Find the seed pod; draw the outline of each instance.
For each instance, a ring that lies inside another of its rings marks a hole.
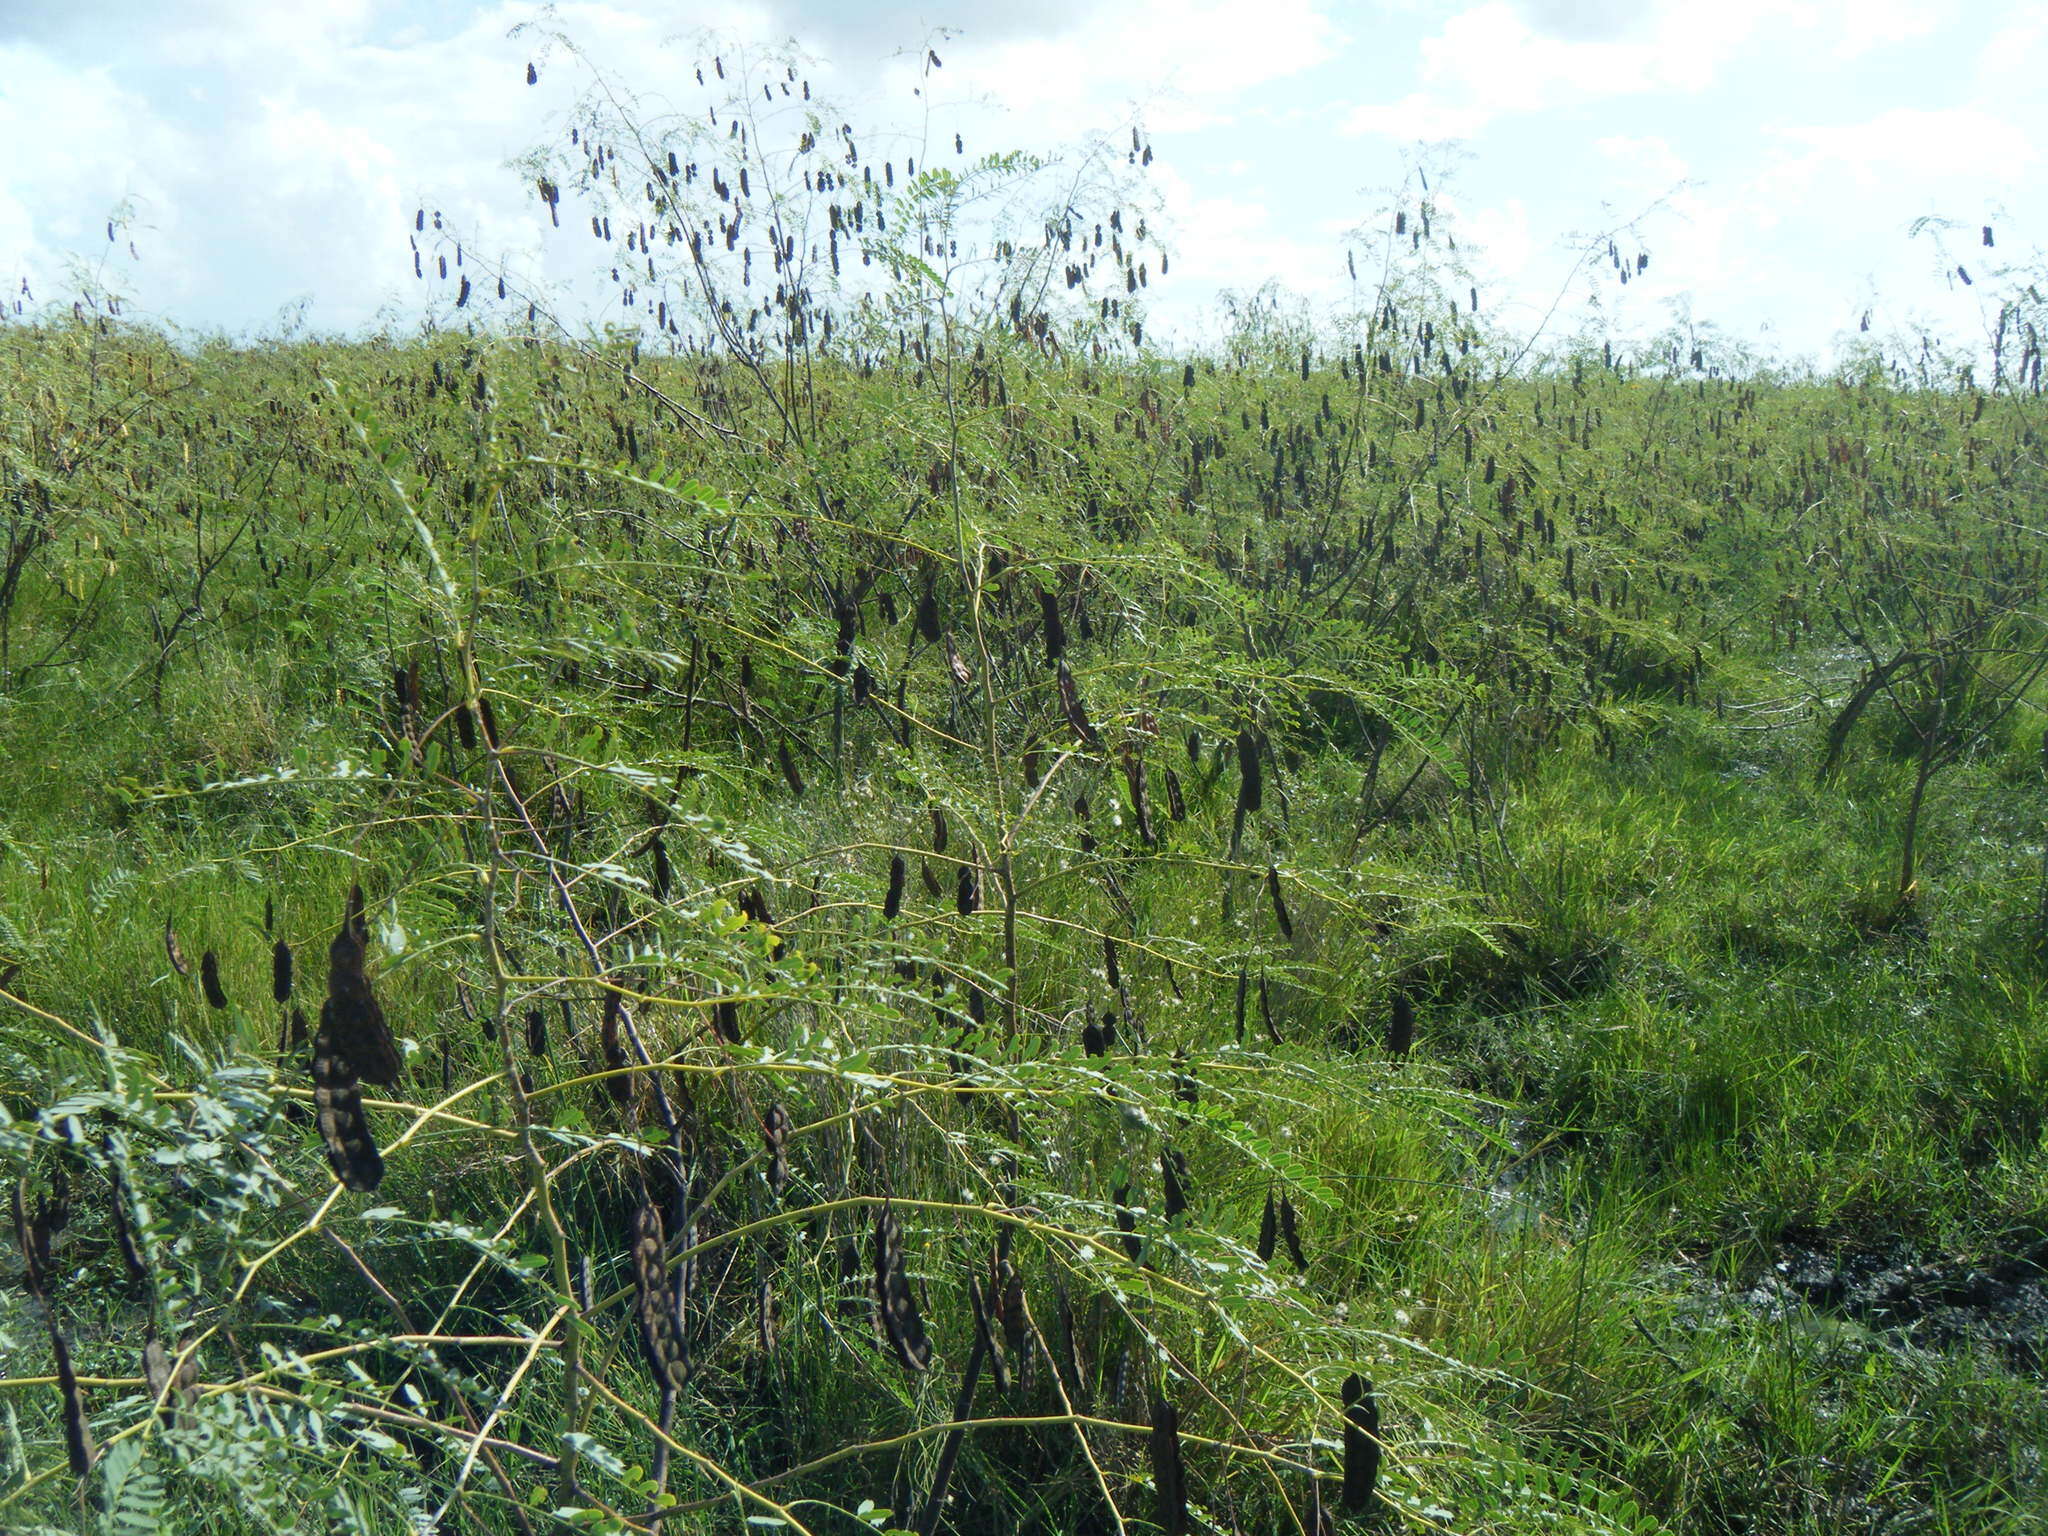
[[[1188,1065],[1184,1050],[1176,1050],[1174,1060],[1173,1091],[1175,1099],[1191,1111],[1199,1108],[1199,1084],[1194,1072]]]
[[[948,667],[956,681],[961,687],[970,687],[974,681],[974,673],[958,651],[950,631],[943,636],[944,649]]]
[[[743,1044],[739,1024],[737,999],[721,999],[715,1005],[713,1011],[713,1027],[718,1036],[728,1044]]]
[[[475,751],[477,741],[474,719],[466,702],[458,705],[455,711],[456,728],[460,744],[465,751]]]
[[[942,894],[942,885],[927,860],[920,859],[921,882],[928,896],[937,900]]]
[[[202,991],[209,1006],[217,1010],[225,1010],[228,1006],[228,1000],[220,980],[218,960],[215,952],[209,949],[203,952],[200,966]]]
[[[191,975],[190,966],[183,953],[171,920],[167,918],[164,927],[164,944],[169,961],[176,973],[183,978]]]
[[[1167,793],[1169,819],[1175,822],[1184,822],[1186,818],[1186,805],[1181,784],[1174,769],[1169,766],[1162,770]]]
[[[1279,1203],[1279,1218],[1280,1234],[1292,1261],[1298,1269],[1306,1271],[1308,1264],[1300,1242],[1295,1211],[1288,1196],[1282,1193]]]
[[[525,1022],[526,1040],[529,1054],[539,1057],[546,1057],[548,1044],[544,1012],[538,1007],[530,1007],[527,1011]]]
[[[996,1389],[1000,1393],[1008,1393],[1010,1373],[1001,1338],[990,1314],[990,1304],[998,1301],[994,1287],[986,1298],[974,1274],[970,1272],[968,1278],[970,1302],[978,1340],[988,1360]]]
[[[1157,1502],[1157,1522],[1166,1536],[1184,1536],[1188,1529],[1189,1513],[1184,1469],[1176,1408],[1161,1396],[1152,1401],[1150,1448]]]
[[[272,966],[273,999],[281,1005],[289,1001],[292,994],[294,975],[294,959],[292,950],[286,941],[279,939],[273,945]]]
[[[1275,1047],[1283,1044],[1271,1006],[1267,977],[1262,970],[1258,979],[1258,997],[1263,1026]]]
[[[1102,1057],[1106,1051],[1106,1044],[1102,1032],[1095,1023],[1091,1022],[1084,1025],[1081,1038],[1085,1057]]]
[[[90,1474],[97,1454],[74,1371],[68,1345],[53,1319],[48,1325],[62,1402],[62,1415],[68,1462],[74,1475],[82,1479]]]
[[[932,830],[932,853],[943,855],[947,850],[949,838],[948,822],[942,807],[935,803],[928,807]]]
[[[979,881],[974,865],[963,864],[959,867],[956,891],[956,909],[961,917],[972,916],[979,908]]]
[[[1147,777],[1143,759],[1134,753],[1125,758],[1124,767],[1133,815],[1141,841],[1147,846],[1155,846],[1158,840],[1151,821]]]
[[[606,1078],[606,1088],[615,1104],[623,1107],[632,1100],[634,1088],[633,1079],[624,1073],[630,1064],[630,1058],[623,1044],[621,1027],[624,1003],[616,991],[607,990],[601,1019],[600,1044],[605,1067],[611,1075]]]
[[[1120,1241],[1129,1259],[1134,1263],[1140,1262],[1142,1253],[1142,1240],[1136,1234],[1136,1222],[1135,1211],[1129,1206],[1130,1188],[1128,1184],[1119,1185],[1114,1196],[1116,1225],[1121,1235]]]
[[[1160,1160],[1163,1182],[1163,1213],[1169,1224],[1189,1206],[1186,1194],[1187,1171],[1185,1156],[1168,1145],[1162,1149]]]
[[[773,1355],[777,1340],[777,1306],[772,1284],[767,1278],[762,1278],[757,1286],[756,1303],[756,1318],[757,1340],[763,1355]]]
[[[1269,1189],[1266,1198],[1257,1241],[1256,1252],[1262,1264],[1269,1264],[1275,1252],[1278,1238],[1278,1219],[1277,1208],[1273,1192]]]
[[[937,644],[941,639],[941,632],[936,595],[935,576],[927,575],[916,606],[914,616],[914,626],[916,634],[928,643]]]
[[[296,1006],[290,1010],[289,1025],[289,1044],[291,1048],[300,1048],[307,1044],[309,1036],[309,1027],[304,1013]]]
[[[871,1252],[874,1292],[886,1338],[897,1359],[906,1370],[921,1371],[928,1367],[931,1349],[908,1280],[903,1255],[901,1225],[892,1209],[886,1203],[874,1229]]]
[[[1407,1056],[1412,1046],[1414,1033],[1414,1013],[1412,1003],[1405,992],[1397,992],[1393,999],[1386,1041],[1388,1053],[1398,1058]]]
[[[654,877],[654,889],[657,900],[665,903],[672,888],[673,872],[662,837],[657,833],[650,840]]]
[[[1102,745],[1101,738],[1088,718],[1074,678],[1063,660],[1058,664],[1057,681],[1063,711],[1068,722],[1084,744],[1091,748],[1100,749]]]
[[[794,797],[801,799],[805,792],[805,783],[799,771],[787,740],[782,740],[777,743],[777,754],[782,773]]]
[[[1380,1417],[1376,1395],[1370,1380],[1353,1373],[1343,1382],[1344,1436],[1342,1503],[1347,1513],[1362,1514],[1369,1508],[1375,1495],[1381,1458]]]
[[[1244,1043],[1249,978],[1246,970],[1241,966],[1235,992],[1235,1039],[1240,1046]]]
[[[762,1134],[765,1149],[770,1159],[767,1177],[772,1191],[780,1197],[788,1181],[787,1140],[791,1127],[790,1117],[785,1106],[778,1101],[770,1105],[763,1119]]]
[[[900,913],[906,880],[907,865],[904,856],[899,852],[892,856],[890,863],[888,886],[883,907],[884,920],[894,921]]]
[[[689,1356],[677,1328],[674,1305],[675,1296],[666,1274],[664,1237],[661,1216],[653,1204],[643,1199],[635,1211],[631,1232],[630,1250],[634,1273],[634,1309],[644,1357],[655,1380],[665,1394],[685,1387],[690,1375]]]
[[[1253,731],[1248,727],[1238,732],[1237,745],[1240,779],[1236,808],[1240,814],[1259,811],[1262,807],[1263,797],[1262,774],[1258,739]]]
[[[1120,969],[1118,946],[1113,935],[1106,933],[1102,936],[1106,978],[1111,989],[1121,993],[1123,985]]]
[[[317,1124],[334,1171],[346,1188],[359,1193],[375,1191],[383,1175],[383,1162],[363,1112],[355,1064],[340,1049],[324,1013],[322,1028],[314,1043],[313,1070]]]
[[[1291,943],[1294,936],[1292,921],[1283,894],[1280,878],[1276,867],[1269,865],[1265,877],[1268,891],[1277,925],[1284,940]]]
[[[1064,656],[1066,637],[1056,598],[1050,590],[1041,586],[1038,593],[1041,607],[1041,617],[1047,665],[1057,664]]]
[[[329,1040],[334,1054],[346,1060],[351,1087],[358,1080],[389,1086],[397,1081],[400,1071],[400,1058],[364,969],[368,936],[360,886],[352,886],[343,925],[329,948],[328,988],[320,1019],[321,1035]]]

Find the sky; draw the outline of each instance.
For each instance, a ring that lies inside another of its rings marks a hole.
[[[1827,361],[1856,336],[1866,313],[1881,336],[1926,327],[1966,344],[1982,337],[2000,285],[2042,268],[2040,213],[2048,204],[2048,7],[2037,0],[1166,0],[1016,0],[999,6],[928,0],[489,0],[0,0],[0,284],[67,302],[82,275],[126,296],[127,315],[248,337],[416,324],[435,286],[414,281],[409,243],[416,207],[435,209],[470,248],[544,283],[596,258],[550,230],[515,157],[558,136],[594,65],[647,99],[680,99],[709,26],[733,49],[799,41],[817,89],[888,141],[959,129],[975,148],[1049,151],[1141,124],[1156,157],[1148,176],[1173,268],[1149,293],[1152,335],[1195,343],[1219,334],[1223,299],[1277,281],[1317,313],[1353,298],[1346,241],[1382,233],[1392,191],[1421,163],[1496,322],[1557,339],[1599,325],[1639,338],[1688,321],[1769,355]],[[1579,260],[1617,228],[1619,248],[1651,259],[1628,287],[1589,279]],[[920,81],[926,46],[940,50],[945,68]]]

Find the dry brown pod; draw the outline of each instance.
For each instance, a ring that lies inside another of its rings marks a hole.
[[[294,978],[294,959],[292,950],[286,941],[279,939],[273,944],[272,965],[273,999],[280,1005],[288,1003],[292,995]]]
[[[890,861],[888,883],[883,910],[884,919],[892,921],[900,914],[906,880],[907,868],[904,856],[900,852],[893,855]]]
[[[1284,940],[1291,943],[1294,937],[1294,931],[1290,913],[1285,901],[1279,873],[1276,867],[1269,865],[1266,871],[1265,880],[1277,925]]]
[[[82,1479],[89,1475],[97,1457],[97,1453],[73,1367],[67,1342],[52,1318],[48,1324],[62,1404],[62,1415],[68,1462],[74,1475]]]
[[[779,1100],[770,1105],[763,1118],[762,1136],[765,1150],[770,1158],[767,1177],[772,1191],[779,1197],[788,1183],[787,1141],[792,1125],[787,1109]]]
[[[673,1295],[666,1274],[663,1227],[659,1211],[644,1198],[635,1211],[631,1234],[631,1256],[634,1273],[634,1311],[644,1355],[652,1374],[665,1393],[686,1386],[690,1372],[688,1355],[676,1328]]]
[[[903,1254],[901,1225],[892,1208],[885,1204],[874,1228],[871,1253],[874,1292],[885,1337],[897,1359],[906,1370],[923,1371],[930,1363],[930,1345],[909,1283]]]
[[[362,1108],[358,1077],[352,1061],[339,1049],[323,1018],[323,1026],[314,1043],[313,1069],[317,1123],[335,1173],[347,1189],[361,1193],[375,1191],[383,1175],[383,1162]]]
[[[217,954],[209,948],[202,955],[200,970],[202,992],[209,1006],[216,1010],[225,1010],[230,1004],[221,982]]]
[[[191,968],[183,952],[174,928],[172,920],[167,918],[164,925],[163,936],[164,945],[168,959],[175,972],[182,977],[188,977],[191,973]]]
[[[368,938],[361,887],[352,886],[343,924],[329,948],[328,988],[320,1019],[321,1035],[330,1042],[332,1053],[348,1061],[350,1078],[388,1086],[398,1081],[401,1060],[365,970]]]
[[[1347,1512],[1360,1515],[1370,1509],[1375,1493],[1381,1461],[1380,1416],[1376,1395],[1370,1380],[1352,1373],[1342,1385],[1344,1416],[1342,1503]]]
[[[1184,1536],[1188,1529],[1189,1513],[1177,1409],[1161,1396],[1152,1401],[1150,1448],[1157,1502],[1158,1524],[1166,1536]]]
[[[1257,1240],[1256,1253],[1262,1264],[1270,1264],[1276,1250],[1278,1238],[1278,1210],[1273,1192],[1269,1189],[1266,1198]]]
[[[633,1079],[626,1072],[631,1063],[622,1039],[623,1004],[618,993],[607,989],[601,1020],[600,1040],[605,1070],[612,1075],[606,1077],[606,1089],[615,1103],[623,1107],[632,1100],[634,1086]]]
[[[1063,660],[1057,667],[1057,682],[1063,711],[1069,724],[1084,744],[1092,749],[1100,749],[1103,743],[1099,734],[1088,718],[1084,704],[1080,697],[1077,684],[1070,669]]]

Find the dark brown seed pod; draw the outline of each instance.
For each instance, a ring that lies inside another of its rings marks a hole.
[[[874,1228],[871,1255],[874,1291],[885,1336],[899,1363],[909,1371],[922,1371],[929,1366],[930,1346],[908,1280],[903,1253],[901,1225],[892,1208],[885,1204]]]
[[[1137,1236],[1135,1212],[1128,1203],[1131,1191],[1129,1184],[1122,1184],[1116,1189],[1114,1197],[1116,1225],[1120,1234],[1120,1242],[1128,1258],[1134,1263],[1140,1262],[1143,1248],[1142,1239]]]
[[[1158,840],[1151,821],[1147,775],[1143,760],[1134,753],[1125,758],[1124,768],[1134,820],[1141,840],[1147,846],[1155,846]]]
[[[1166,787],[1169,819],[1177,823],[1186,821],[1186,804],[1181,784],[1175,771],[1170,766],[1163,769],[1163,776]]]
[[[1284,940],[1291,943],[1294,937],[1293,924],[1285,901],[1279,874],[1276,867],[1269,865],[1266,872],[1265,879],[1277,926]]]
[[[112,1229],[131,1285],[139,1287],[149,1282],[152,1274],[131,1226],[125,1180],[115,1170],[109,1207]]]
[[[1120,972],[1119,950],[1114,936],[1105,932],[1102,939],[1105,964],[1105,974],[1110,989],[1122,993],[1123,981]]]
[[[1276,1249],[1278,1238],[1278,1214],[1274,1193],[1269,1189],[1266,1198],[1258,1235],[1256,1251],[1261,1263],[1270,1264]]]
[[[313,1070],[317,1124],[334,1171],[346,1188],[359,1193],[375,1191],[383,1175],[383,1163],[362,1108],[357,1072],[352,1061],[340,1049],[323,1015],[323,1026],[314,1043]]]
[[[220,979],[218,958],[213,950],[203,951],[200,969],[201,985],[203,994],[209,1006],[217,1010],[225,1010],[228,1006],[228,1000]]]
[[[347,1060],[350,1079],[384,1085],[396,1083],[402,1065],[381,1008],[372,991],[365,969],[368,934],[361,888],[352,887],[343,924],[329,948],[328,988],[320,1019],[321,1035],[330,1040],[334,1054]]]
[[[715,1005],[713,1011],[713,1022],[714,1030],[722,1040],[735,1045],[743,1043],[739,1024],[738,1003],[736,999],[721,999]]]
[[[791,1129],[791,1121],[786,1107],[778,1101],[771,1104],[763,1117],[762,1134],[764,1148],[769,1158],[767,1178],[772,1191],[780,1197],[788,1182],[787,1140]]]
[[[631,1257],[634,1274],[634,1310],[644,1357],[654,1378],[666,1394],[686,1386],[690,1373],[688,1353],[676,1326],[674,1298],[666,1273],[663,1228],[660,1212],[644,1199],[634,1213],[631,1240]]]
[[[1279,1218],[1280,1234],[1292,1261],[1299,1270],[1307,1271],[1308,1265],[1300,1240],[1295,1211],[1290,1198],[1283,1193],[1279,1202]]]
[[[1041,617],[1047,665],[1055,665],[1063,658],[1066,645],[1066,636],[1057,600],[1051,591],[1041,585],[1038,592],[1041,609]]]
[[[1412,1048],[1415,1024],[1413,1005],[1405,992],[1396,992],[1392,1002],[1386,1042],[1388,1053],[1398,1058],[1407,1056]]]
[[[657,833],[650,841],[654,881],[654,891],[657,900],[666,903],[673,885],[673,872],[662,837]]]
[[[478,695],[478,711],[484,739],[488,746],[494,750],[501,745],[502,739],[492,702],[488,695]]]
[[[526,1041],[528,1050],[531,1055],[542,1057],[546,1056],[548,1044],[544,1012],[538,1007],[530,1007],[527,1011],[525,1021]]]
[[[1260,811],[1263,803],[1263,783],[1259,742],[1255,733],[1248,727],[1238,731],[1237,748],[1240,778],[1237,800],[1237,809],[1240,814]]]
[[[920,859],[921,882],[928,896],[937,900],[942,894],[942,885],[927,860]]]
[[[888,885],[883,906],[884,920],[894,921],[900,913],[906,880],[907,870],[906,860],[900,852],[892,856],[889,869]]]
[[[1184,1155],[1171,1146],[1162,1148],[1160,1160],[1163,1183],[1163,1211],[1166,1220],[1170,1223],[1187,1209],[1187,1167]]]
[[[1084,1025],[1081,1037],[1084,1055],[1091,1058],[1106,1055],[1106,1044],[1102,1032],[1095,1023],[1091,1022]]]
[[[1236,1042],[1240,1045],[1244,1044],[1249,980],[1247,971],[1241,967],[1237,981],[1235,993],[1235,1012],[1234,1017]]]
[[[1001,1336],[990,1313],[991,1305],[997,1300],[993,1288],[986,1298],[976,1278],[971,1272],[968,1277],[970,1302],[978,1340],[988,1360],[996,1389],[1000,1393],[1008,1393],[1010,1374]]]
[[[797,766],[788,742],[785,740],[778,742],[777,749],[778,760],[785,780],[795,798],[801,799],[805,792],[805,783]]]
[[[1188,1529],[1189,1513],[1177,1409],[1161,1396],[1152,1400],[1150,1448],[1157,1502],[1157,1521],[1165,1536],[1184,1536]]]
[[[1070,668],[1063,661],[1058,664],[1057,680],[1062,709],[1069,724],[1084,744],[1093,749],[1101,749],[1102,740],[1089,719]]]
[[[1344,1432],[1342,1503],[1347,1513],[1364,1514],[1370,1507],[1375,1496],[1381,1460],[1380,1415],[1376,1395],[1370,1380],[1353,1373],[1343,1382]]]
[[[932,831],[931,850],[934,854],[943,855],[947,850],[949,839],[948,820],[942,807],[933,803],[928,808]]]
[[[961,687],[970,687],[974,681],[974,673],[957,649],[950,630],[943,637],[944,650],[949,670],[956,681]]]
[[[279,939],[274,943],[272,958],[272,979],[274,1000],[281,1005],[288,1002],[292,995],[294,975],[294,959],[292,950],[286,941]]]
[[[606,1088],[614,1102],[622,1107],[631,1102],[634,1086],[633,1079],[625,1073],[631,1062],[622,1039],[623,1003],[617,991],[607,990],[601,1018],[600,1043],[605,1069],[613,1075],[606,1077]]]
[[[190,965],[183,952],[171,920],[166,918],[163,933],[163,941],[168,959],[174,970],[180,977],[188,977],[191,973]]]
[[[1269,1037],[1275,1046],[1280,1046],[1282,1042],[1271,1006],[1269,986],[1265,973],[1261,971],[1258,981],[1258,998],[1263,1025]]]
[[[963,864],[959,867],[956,891],[956,910],[961,917],[972,916],[979,908],[979,880],[974,865]]]
[[[196,1359],[191,1356],[184,1357],[174,1369],[168,1352],[157,1335],[152,1331],[146,1340],[142,1357],[144,1379],[158,1406],[159,1413],[166,1421],[175,1423],[180,1411],[195,1408],[198,1400]]]
[[[458,705],[454,713],[459,743],[465,751],[475,751],[477,740],[474,719],[467,704]]]
[[[928,643],[938,644],[942,638],[936,593],[935,577],[928,575],[923,586],[915,609],[914,626],[916,634]]]
[[[63,1425],[69,1466],[75,1476],[82,1479],[88,1476],[97,1457],[97,1453],[73,1368],[68,1343],[52,1319],[48,1324],[62,1404]]]
[[[289,1024],[289,1044],[291,1048],[299,1048],[305,1046],[309,1037],[308,1024],[303,1011],[294,1006],[290,1011]]]

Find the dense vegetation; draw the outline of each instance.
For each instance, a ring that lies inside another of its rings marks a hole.
[[[1038,184],[1017,156],[868,176],[850,134],[769,154],[760,120],[698,149],[614,99],[536,179],[547,209],[644,180],[648,207],[592,212],[661,328],[577,341],[510,289],[492,320],[402,339],[187,345],[95,310],[0,329],[0,1146],[20,1244],[0,1285],[0,1527],[40,1529],[1294,1531],[1361,1523],[1456,1532],[2036,1532],[2048,1524],[2040,1363],[2048,1241],[2042,414],[2034,350],[1992,378],[1868,357],[1830,377],[1776,374],[1694,343],[1540,356],[1483,326],[1425,190],[1386,215],[1356,313],[1310,331],[1259,305],[1212,355],[1153,354],[1134,297],[1163,269],[1117,184],[1021,234],[973,209]]]

